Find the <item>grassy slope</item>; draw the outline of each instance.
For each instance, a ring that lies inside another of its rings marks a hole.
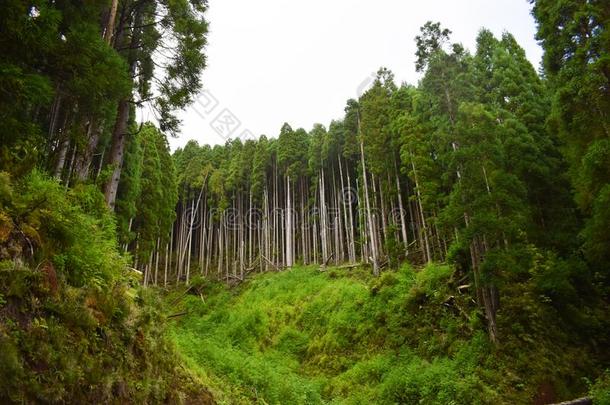
[[[232,292],[218,285],[201,283],[194,290],[201,294],[189,294],[182,304],[190,313],[176,321],[172,333],[185,361],[211,386],[218,401],[229,403],[312,403],[332,402],[343,403],[531,403],[534,399],[567,398],[583,393],[582,370],[590,369],[585,350],[569,345],[569,337],[563,334],[552,309],[535,304],[527,291],[518,291],[520,298],[514,297],[514,314],[503,315],[502,330],[510,332],[499,349],[491,348],[482,330],[480,316],[469,297],[456,294],[452,270],[449,266],[431,265],[417,273],[407,266],[398,272],[386,273],[379,279],[371,279],[366,271],[331,270],[322,274],[314,268],[299,268],[277,274],[260,275]]]

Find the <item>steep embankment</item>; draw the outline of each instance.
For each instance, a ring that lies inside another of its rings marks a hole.
[[[396,272],[387,272],[377,279],[370,278],[369,271],[336,269],[321,273],[315,268],[297,268],[286,272],[258,276],[245,285],[232,290],[198,280],[186,291],[169,297],[177,312],[188,312],[177,319],[172,334],[187,364],[211,386],[218,401],[229,403],[397,403],[490,404],[538,403],[579,396],[587,390],[582,377],[593,376],[598,372],[587,344],[574,341],[579,337],[567,329],[551,306],[539,304],[533,292],[522,286],[514,286],[513,295],[502,310],[500,330],[504,332],[499,348],[491,347],[484,332],[482,319],[470,297],[457,291],[459,284],[451,266],[431,265],[418,271],[405,267]]]
[[[102,194],[93,186],[80,187],[67,191],[55,181],[35,172],[14,183],[6,173],[0,173],[0,403],[185,403],[212,403],[211,396],[194,376],[185,371],[177,361],[176,353],[165,332],[166,314],[157,293],[153,290],[140,287],[139,276],[127,267],[125,258],[118,253],[113,219],[104,204]]]

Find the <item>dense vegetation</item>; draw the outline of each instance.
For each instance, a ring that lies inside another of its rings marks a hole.
[[[116,208],[124,212],[158,216],[159,222],[134,223],[142,231],[172,224],[176,193],[171,161],[165,135],[151,125],[136,126],[134,105],[148,105],[158,113],[160,127],[169,132],[178,129],[173,109],[184,107],[201,86],[199,74],[205,65],[203,50],[207,25],[202,16],[207,4],[203,1],[102,0],[86,1],[31,1],[12,0],[0,2],[0,247],[0,403],[212,403],[211,397],[199,381],[177,363],[174,347],[165,334],[167,314],[157,291],[142,288],[142,277],[132,268],[129,254],[123,254],[116,229],[127,235],[129,227],[112,213],[117,193],[126,190]]]
[[[159,403],[167,401],[177,403],[188,400],[210,403],[210,396],[193,376],[184,371],[176,360],[174,348],[164,333],[166,314],[155,291],[141,287],[141,277],[128,269],[126,261],[118,252],[113,219],[107,208],[102,195],[94,186],[75,187],[68,192],[54,180],[35,171],[16,182],[4,174],[0,179],[0,271],[0,402],[31,403]]]
[[[415,39],[419,84],[395,83],[391,70],[380,68],[372,85],[357,99],[347,100],[343,118],[307,130],[284,124],[277,133],[251,140],[232,139],[214,148],[192,142],[171,154],[166,139],[180,130],[175,111],[186,107],[200,90],[207,31],[206,0],[148,0],[38,1],[8,0],[0,3],[0,378],[0,402],[147,402],[212,401],[201,382],[214,388],[217,400],[274,402],[497,403],[547,402],[590,392],[597,402],[609,401],[610,262],[610,94],[609,9],[602,0],[531,0],[545,57],[540,75],[510,32],[498,37],[482,28],[473,51],[451,41],[451,31],[428,21]],[[183,368],[165,332],[169,315],[173,339],[194,374]],[[137,107],[155,112],[156,123],[136,123]]]
[[[314,403],[389,404],[401,403],[480,404],[549,403],[557,399],[574,397],[588,389],[583,378],[593,368],[591,346],[572,344],[586,341],[553,306],[541,306],[536,302],[541,290],[532,284],[517,285],[511,292],[499,326],[503,330],[510,330],[500,348],[493,348],[483,331],[483,320],[470,296],[455,292],[460,283],[452,266],[428,265],[417,271],[408,266],[375,278],[365,269],[332,269],[321,273],[317,267],[298,267],[286,272],[258,276],[235,291],[200,279],[194,280],[187,297],[179,307],[189,313],[173,327],[174,337],[187,362],[212,389],[219,403]]]

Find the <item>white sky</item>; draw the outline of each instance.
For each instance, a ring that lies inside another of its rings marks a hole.
[[[415,37],[424,23],[429,20],[441,22],[442,26],[453,30],[452,41],[461,43],[473,51],[477,33],[482,26],[499,35],[505,30],[510,31],[525,50],[530,61],[538,68],[543,53],[534,38],[535,26],[528,0],[379,0],[375,1],[353,0],[320,0],[298,1],[274,0],[209,0],[207,19],[210,23],[207,52],[208,67],[203,74],[204,88],[210,91],[199,102],[179,115],[183,122],[180,138],[169,139],[173,151],[191,139],[210,144],[224,143],[225,139],[212,128],[213,120],[226,108],[242,123],[237,129],[235,125],[221,127],[224,134],[235,127],[234,138],[247,129],[257,138],[261,133],[275,138],[285,121],[295,128],[302,127],[309,130],[317,121],[327,126],[332,119],[341,118],[346,99],[357,96],[361,87],[370,82],[369,78],[381,65],[393,70],[398,84],[404,81],[416,84],[419,77],[414,68]]]

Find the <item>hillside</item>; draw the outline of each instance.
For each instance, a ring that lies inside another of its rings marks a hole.
[[[186,364],[210,386],[219,403],[304,404],[326,403],[427,404],[487,404],[546,403],[581,396],[589,390],[584,378],[599,369],[599,349],[589,345],[587,335],[571,325],[551,306],[536,302],[536,291],[525,285],[515,287],[512,303],[502,310],[500,329],[508,331],[500,348],[491,345],[482,330],[483,319],[469,296],[458,292],[458,274],[448,265],[431,265],[417,270],[407,266],[374,279],[367,270],[330,269],[322,273],[315,267],[300,267],[280,273],[259,275],[235,290],[198,279],[187,289],[167,298],[172,302],[186,293],[186,298],[175,309],[188,313],[176,319],[171,328],[173,338]]]

